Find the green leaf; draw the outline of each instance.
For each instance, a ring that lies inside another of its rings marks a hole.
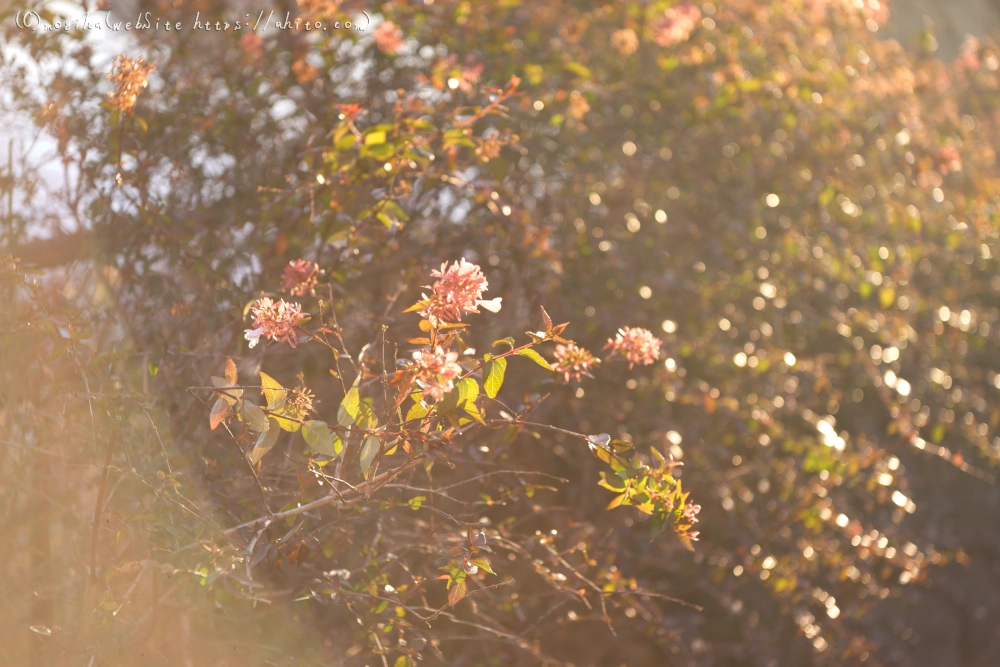
[[[483,370],[484,384],[485,391],[488,397],[492,399],[496,397],[503,383],[507,364],[505,358],[499,358],[488,361]]]
[[[276,422],[275,424],[273,419],[269,421],[269,429],[260,433],[250,454],[250,461],[252,465],[256,465],[271,448],[275,445],[281,431]]]
[[[418,392],[411,395],[411,397],[414,401],[414,403],[407,412],[405,420],[408,422],[417,419],[421,419],[427,415],[429,411],[429,406],[423,402],[421,393]]]
[[[475,558],[470,560],[470,565],[474,565],[487,572],[491,574],[496,575],[496,574],[491,568],[491,566],[488,560],[480,557],[481,558]]]
[[[358,412],[356,420],[356,424],[360,429],[369,430],[377,428],[378,424],[378,419],[374,412],[368,403],[363,400],[358,407]]]
[[[393,667],[412,667],[413,663],[409,657],[405,655],[401,655],[395,660]]]
[[[570,61],[565,64],[566,69],[581,77],[581,78],[588,79],[592,78],[592,73],[589,68],[579,63]]]
[[[365,137],[365,146],[371,146],[385,143],[386,139],[386,133],[383,131],[370,131]]]
[[[408,505],[414,510],[419,510],[426,498],[425,496],[415,496],[408,501]]]
[[[364,476],[368,476],[372,464],[379,450],[381,444],[378,438],[373,435],[369,435],[365,440],[362,446],[360,454],[360,467]]]
[[[247,401],[243,401],[241,418],[249,429],[259,432],[265,432],[269,430],[269,423],[267,417],[261,408]]]
[[[481,413],[477,407],[472,401],[464,403],[464,410],[477,421],[485,425],[484,419]]]
[[[302,425],[302,435],[306,443],[314,450],[319,453],[330,457],[334,457],[340,454],[342,451],[335,446],[339,443],[339,437],[336,442],[328,426],[325,422],[317,420],[311,420]]]
[[[459,391],[459,404],[470,402],[474,402],[478,397],[480,388],[478,382],[474,379],[469,377],[461,380],[457,383],[456,387]]]
[[[548,370],[552,370],[551,365],[537,352],[531,348],[524,348],[516,353],[531,359],[544,368]]]
[[[502,343],[507,344],[512,350],[515,345],[515,339],[509,336],[508,337],[494,341],[492,345],[495,347]]]
[[[293,433],[298,431],[301,427],[301,423],[297,421],[293,421],[280,416],[281,412],[276,415],[272,415],[281,430]]]
[[[360,399],[360,395],[358,390],[360,377],[360,374],[343,400],[338,410],[338,425],[348,427],[352,425],[356,422],[359,413]]]
[[[356,144],[356,139],[354,135],[350,133],[348,133],[336,141],[334,147],[336,151],[344,151],[352,149]]]
[[[607,506],[606,509],[609,510],[617,507],[621,505],[627,501],[628,497],[628,493],[622,493],[614,498]]]
[[[409,221],[409,217],[398,203],[390,200],[385,202],[384,208],[388,214],[404,222]]]
[[[260,372],[261,384],[262,387],[261,392],[265,398],[267,403],[268,410],[280,410],[285,404],[287,397],[287,391],[275,380],[263,372]]]

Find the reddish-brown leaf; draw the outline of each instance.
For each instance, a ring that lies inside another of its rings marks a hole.
[[[464,579],[454,585],[449,592],[448,599],[450,606],[454,606],[466,595],[466,583]]]
[[[210,426],[211,430],[215,430],[230,414],[231,410],[229,403],[221,397],[216,400],[210,415]]]

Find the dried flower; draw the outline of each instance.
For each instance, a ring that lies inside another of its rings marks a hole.
[[[287,342],[293,347],[297,346],[297,336],[295,329],[305,318],[298,303],[289,303],[282,300],[276,303],[267,297],[262,297],[253,304],[252,308],[254,329],[245,329],[245,339],[251,342],[249,347],[253,348],[262,336],[278,342]]]
[[[382,51],[390,55],[394,54],[400,49],[403,44],[402,33],[392,21],[385,21],[378,26],[374,31],[374,37],[377,47]]]
[[[304,416],[309,413],[315,411],[314,406],[315,396],[309,389],[303,386],[300,386],[293,389],[291,395],[287,401],[286,405],[290,407],[296,412]]]
[[[463,258],[449,267],[446,261],[440,269],[432,271],[430,276],[440,278],[430,288],[432,292],[431,296],[423,295],[423,306],[418,312],[436,326],[444,322],[459,322],[464,313],[478,313],[481,306],[492,312],[498,312],[501,307],[501,298],[486,300],[480,298],[487,289],[488,283],[479,266],[469,262]]]
[[[688,40],[697,23],[701,18],[701,12],[696,6],[687,3],[668,9],[664,12],[664,16],[655,24],[653,42],[664,47],[671,46]]]
[[[146,62],[142,57],[131,59],[124,55],[119,54],[107,76],[108,80],[115,84],[115,90],[108,94],[111,106],[122,114],[127,115],[133,112],[141,88],[146,88],[148,84],[148,75],[156,67],[151,63]]]
[[[566,382],[569,382],[571,378],[578,381],[585,375],[590,377],[590,371],[600,363],[600,359],[595,358],[592,353],[584,348],[579,347],[576,343],[571,342],[567,345],[557,344],[554,354],[557,361],[552,366],[557,373],[562,373]]]
[[[440,401],[444,395],[454,388],[454,379],[461,374],[463,368],[457,363],[458,353],[444,350],[441,346],[436,346],[433,350],[426,348],[413,353],[416,373],[415,377],[422,390],[424,398],[430,398],[436,401]]]
[[[316,263],[309,261],[298,259],[290,262],[283,270],[284,290],[293,296],[304,296],[307,292],[315,295],[315,289],[320,271]]]
[[[642,328],[634,328],[624,327],[619,330],[615,339],[609,339],[604,349],[612,348],[611,354],[620,354],[628,360],[630,369],[636,364],[649,365],[653,363],[659,358],[660,348],[662,341],[654,336],[649,330]]]

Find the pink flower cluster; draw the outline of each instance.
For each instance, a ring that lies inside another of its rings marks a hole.
[[[628,360],[630,369],[636,364],[649,365],[655,362],[659,357],[662,341],[654,336],[649,330],[642,328],[634,328],[624,327],[619,330],[615,339],[609,339],[604,349],[611,348],[611,354],[620,354]]]
[[[693,524],[699,521],[696,515],[700,512],[702,506],[695,504],[687,504],[682,511],[682,519],[689,524]]]
[[[305,318],[298,303],[289,303],[283,300],[276,303],[267,297],[262,297],[254,303],[251,310],[253,315],[253,329],[245,329],[245,339],[250,342],[249,347],[254,348],[262,336],[278,342],[287,342],[293,347],[297,346],[297,336],[295,329]]]
[[[454,380],[462,373],[462,367],[457,363],[458,353],[444,350],[441,346],[436,346],[433,350],[426,348],[412,353],[416,364],[416,380],[421,387],[424,398],[429,398],[439,402],[444,395],[454,388]]]
[[[481,296],[488,286],[487,280],[478,265],[468,262],[464,258],[450,266],[445,261],[440,270],[431,271],[431,276],[439,279],[429,288],[433,291],[430,296],[423,295],[423,307],[418,311],[436,327],[444,322],[459,322],[465,313],[479,313],[478,306],[497,313],[501,307],[501,298],[482,300]]]
[[[600,363],[600,359],[594,357],[591,352],[572,342],[566,345],[558,344],[554,353],[556,361],[552,365],[554,371],[562,373],[566,382],[572,379],[579,381],[584,376],[590,376],[590,371]]]
[[[688,40],[697,23],[701,18],[701,10],[691,4],[685,3],[678,6],[667,9],[662,18],[655,24],[654,41],[659,46],[666,47],[681,43]]]
[[[392,21],[384,21],[374,30],[374,37],[377,47],[382,51],[391,55],[396,53],[403,44],[402,33]]]
[[[303,296],[307,293],[315,294],[314,290],[320,274],[319,266],[314,262],[298,259],[292,261],[285,267],[282,275],[284,282],[283,290],[294,296]]]

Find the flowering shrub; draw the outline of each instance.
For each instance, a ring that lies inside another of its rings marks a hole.
[[[392,478],[423,459],[448,455],[456,437],[497,422],[487,405],[503,405],[496,399],[505,379],[508,360],[521,355],[547,370],[579,381],[601,362],[563,335],[569,323],[556,325],[542,308],[544,330],[528,333],[529,341],[519,345],[512,336],[493,343],[508,349],[474,358],[470,349],[459,354],[464,336],[471,334],[470,325],[460,321],[480,306],[498,312],[501,299],[486,301],[480,299],[489,286],[479,266],[463,259],[430,272],[437,280],[428,288],[432,291],[409,309],[423,316],[418,328],[427,335],[406,340],[424,347],[393,363],[383,362],[381,384],[396,395],[384,394],[382,405],[363,395],[361,379],[366,375],[364,350],[359,354],[356,378],[340,404],[335,423],[305,417],[313,408],[312,394],[301,387],[291,393],[264,372],[260,373],[264,407],[250,402],[237,378],[236,365],[228,359],[225,377],[212,377],[217,395],[209,421],[212,429],[236,419],[255,443],[244,451],[252,464],[259,465],[278,439],[279,429],[301,433],[306,444],[318,457],[311,465],[325,466],[336,459],[338,472],[343,461],[356,457],[362,478],[371,487],[380,465],[391,468],[382,475]],[[670,526],[689,548],[698,533],[690,531],[699,507],[690,503],[672,473],[679,463],[667,460],[655,447],[650,451],[657,464],[652,468],[635,455],[630,461],[624,455],[633,445],[604,434],[597,436],[574,433],[611,471],[601,473],[601,485],[617,493],[608,508],[629,504],[652,517],[653,536]],[[336,352],[326,336],[342,334],[320,320],[312,332],[299,328],[307,319],[298,304],[274,303],[264,296],[252,305],[255,329],[245,331],[252,349],[261,337],[296,347],[299,334]],[[608,345],[633,364],[649,365],[658,358],[661,342],[645,329],[625,327]],[[461,565],[449,570],[449,602],[453,607],[465,594],[464,578],[481,568],[492,573],[484,559],[471,559],[475,544]],[[340,484],[352,489],[357,486],[333,477],[326,497],[332,501],[342,498]],[[556,364],[551,364],[535,349],[548,341],[560,341],[555,348]],[[316,265],[296,260],[285,271],[286,287],[290,271],[308,266],[311,287],[315,287]],[[520,420],[503,412],[501,420],[516,426]],[[400,449],[407,455],[401,460],[389,458]],[[411,399],[404,418],[400,410]],[[338,367],[330,372],[343,378]]]

